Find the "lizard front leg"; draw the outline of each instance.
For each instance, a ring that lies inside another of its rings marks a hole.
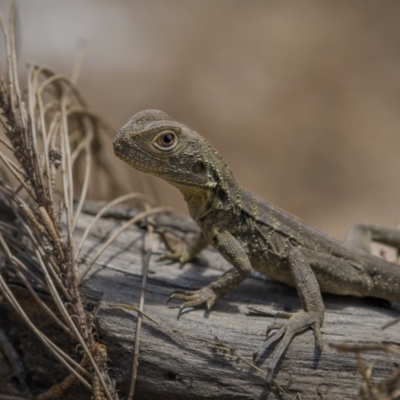
[[[171,260],[180,262],[182,265],[191,260],[201,251],[205,248],[208,244],[201,231],[197,232],[195,236],[187,243],[183,241],[175,241],[168,236],[165,232],[160,230],[159,232],[160,236],[163,241],[169,252],[164,254],[159,258],[162,260]]]
[[[322,351],[323,343],[320,328],[323,322],[324,318],[325,309],[318,283],[316,277],[309,264],[298,247],[293,247],[289,254],[289,265],[304,311],[295,313],[279,312],[275,313],[274,317],[289,318],[286,322],[273,324],[267,328],[267,337],[270,331],[277,329],[277,332],[268,338],[262,346],[254,352],[253,358],[255,362],[265,350],[269,346],[274,342],[281,339],[273,353],[268,368],[268,379],[272,379],[273,372],[282,355],[295,335],[309,328],[313,329],[317,347]]]
[[[228,262],[235,266],[217,279],[208,285],[198,290],[177,290],[173,292],[168,300],[177,299],[185,301],[180,307],[178,319],[184,309],[191,307],[198,306],[204,304],[207,310],[210,310],[216,300],[233,290],[236,287],[250,274],[252,268],[249,260],[244,250],[239,243],[228,231],[218,232],[214,231],[211,237],[212,244]]]

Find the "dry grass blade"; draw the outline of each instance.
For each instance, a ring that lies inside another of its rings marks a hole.
[[[136,199],[142,201],[140,202],[152,203],[151,199],[144,195],[136,193],[130,193],[119,197],[110,202],[101,209],[96,215],[86,228],[84,233],[81,239],[76,252],[75,261],[77,260],[81,251],[85,241],[91,230],[97,221],[111,208],[117,205],[126,201]]]
[[[74,66],[71,78],[71,82],[75,85],[76,85],[78,81],[82,71],[86,53],[87,45],[86,41],[82,39],[80,41],[79,39],[78,50],[78,54],[75,65]]]
[[[85,166],[84,179],[79,202],[76,210],[74,219],[72,225],[72,230],[74,230],[82,209],[83,204],[86,199],[91,171],[91,153],[90,144],[92,136],[93,135],[89,135],[85,142]]]
[[[169,211],[174,211],[174,209],[170,207],[158,207],[142,212],[135,216],[119,227],[101,247],[97,252],[93,258],[91,262],[86,268],[82,274],[79,279],[79,283],[81,283],[87,274],[101,255],[108,246],[122,233],[132,225],[149,216],[159,213]]]
[[[142,281],[140,297],[139,306],[139,310],[143,311],[144,304],[145,298],[145,291],[146,287],[149,268],[151,255],[152,253],[154,228],[149,224],[148,230],[148,234],[146,242],[146,250],[144,264],[143,263]],[[141,329],[142,323],[142,316],[139,312],[136,326],[135,339],[133,359],[133,363],[131,383],[129,391],[128,400],[132,400],[134,395],[135,388],[137,377],[138,368],[139,360],[140,336]]]

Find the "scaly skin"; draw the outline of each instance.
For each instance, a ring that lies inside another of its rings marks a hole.
[[[241,283],[250,273],[252,268],[280,282],[296,287],[305,311],[294,313],[276,313],[275,316],[288,319],[284,323],[272,325],[267,331],[278,330],[253,354],[256,360],[273,341],[280,340],[272,356],[268,369],[270,379],[280,358],[294,336],[308,328],[313,328],[318,348],[322,351],[322,340],[320,329],[324,319],[324,307],[320,291],[341,295],[370,296],[400,303],[400,269],[398,265],[390,263],[369,253],[371,239],[400,249],[400,231],[374,226],[358,225],[350,229],[343,243],[313,228],[291,215],[271,205],[240,187],[224,160],[201,136],[184,125],[174,121],[163,112],[155,110],[146,110],[135,115],[118,133],[113,142],[115,155],[134,168],[158,176],[176,187],[182,192],[191,216],[201,230],[189,244],[179,246],[163,235],[165,242],[170,252],[164,257],[184,263],[192,259],[209,244],[218,250],[224,258],[232,264],[233,268],[202,289],[194,291],[176,290],[169,299],[178,299],[183,301],[180,311],[190,307],[204,305],[209,310],[217,299],[228,293]]]

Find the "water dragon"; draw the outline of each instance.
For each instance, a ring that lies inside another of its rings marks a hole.
[[[234,289],[247,277],[253,269],[279,282],[296,287],[304,310],[295,313],[277,312],[274,316],[285,319],[283,323],[274,323],[267,329],[267,339],[254,354],[255,361],[271,343],[279,340],[268,364],[268,376],[272,377],[276,366],[294,336],[309,328],[313,329],[317,347],[322,350],[323,342],[321,332],[325,310],[321,292],[343,295],[377,297],[393,302],[400,302],[400,269],[398,265],[372,255],[370,251],[371,241],[377,241],[400,249],[400,231],[373,225],[356,225],[350,228],[344,241],[340,241],[310,226],[299,219],[259,198],[240,186],[223,158],[203,137],[183,124],[175,121],[163,112],[156,110],[148,110],[137,113],[118,133],[113,142],[115,155],[135,169],[160,177],[180,190],[186,202],[191,216],[200,229],[191,242],[178,244],[162,235],[169,251],[164,257],[183,263],[190,261],[208,245],[213,246],[234,267],[200,290],[175,290],[169,298],[181,300],[180,314],[185,309],[203,305],[209,310],[217,300]],[[274,334],[268,335],[274,329]]]

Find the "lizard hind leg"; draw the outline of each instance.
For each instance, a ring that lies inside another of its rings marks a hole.
[[[317,347],[322,352],[323,343],[320,328],[324,319],[325,308],[323,304],[321,293],[314,273],[299,248],[293,248],[290,253],[289,260],[290,269],[295,282],[296,286],[304,311],[294,313],[280,312],[275,313],[274,317],[281,318],[287,318],[285,322],[272,324],[267,330],[267,337],[263,345],[254,352],[253,357],[254,361],[257,361],[270,345],[279,340],[279,342],[273,352],[268,367],[268,375],[267,379],[271,380],[275,369],[279,361],[295,335],[304,331],[309,328],[313,329]],[[268,337],[269,332],[273,330],[277,330],[275,333]]]
[[[369,253],[371,252],[371,242],[375,241],[395,248],[400,252],[400,230],[396,229],[366,224],[356,224],[351,227],[346,234],[345,243],[355,248],[359,248],[364,250]]]

